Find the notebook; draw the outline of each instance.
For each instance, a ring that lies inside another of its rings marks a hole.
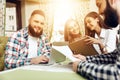
[[[93,46],[94,45],[86,45],[84,41],[85,40],[84,36],[83,38],[80,38],[80,39],[69,44],[69,46],[73,53],[77,54],[81,54],[87,56],[94,55],[98,54],[98,53]]]

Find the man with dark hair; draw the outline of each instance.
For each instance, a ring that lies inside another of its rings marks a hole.
[[[42,63],[46,63],[50,60],[49,59],[51,48],[48,38],[43,32],[43,28],[45,27],[45,15],[43,11],[39,10],[34,10],[31,15],[29,20],[29,24],[28,27],[26,27],[16,32],[10,37],[6,46],[5,59],[5,66],[7,69],[14,68],[24,65],[37,64]]]
[[[77,61],[73,63],[73,70],[79,74],[85,77],[89,80],[119,80],[120,78],[120,43],[118,43],[117,49],[110,53],[106,54],[97,55],[93,56],[86,56],[86,57],[82,55],[78,55],[74,57],[78,57],[81,61]],[[99,13],[103,15],[104,17],[104,21],[107,26],[109,26],[109,28],[113,28],[117,26],[120,22],[120,0],[96,0],[96,4],[99,10]]]

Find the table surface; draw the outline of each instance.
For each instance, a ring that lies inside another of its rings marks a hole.
[[[81,76],[74,72],[73,73],[72,66],[69,64],[65,65],[61,64],[63,65],[58,64],[55,64],[51,65],[32,65],[24,66],[9,70],[6,70],[2,72],[0,72],[0,80],[85,80],[85,78],[81,77]]]

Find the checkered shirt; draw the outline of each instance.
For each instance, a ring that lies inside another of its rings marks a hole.
[[[92,56],[88,56],[86,57],[87,61],[82,62],[81,61],[77,67],[77,73],[83,76],[89,80],[120,80],[120,45],[119,43],[118,49],[117,49],[110,53],[106,54]]]
[[[15,33],[10,37],[6,46],[5,59],[5,66],[7,69],[14,68],[24,65],[30,65],[30,62],[31,58],[27,58],[28,54],[28,50],[29,46],[28,41],[28,28],[26,27],[20,30]],[[38,56],[45,55],[49,58],[51,49],[50,42],[49,44],[48,39],[45,34],[42,34],[39,39],[37,49],[37,54]]]

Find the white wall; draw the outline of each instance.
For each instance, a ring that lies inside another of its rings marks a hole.
[[[5,0],[0,0],[0,36],[4,36],[5,30],[5,15],[4,17],[5,13]]]
[[[21,8],[22,12],[21,15],[22,13],[22,27],[24,27],[28,26],[28,21],[33,10],[38,9],[39,9],[39,3],[37,3],[35,2],[22,0],[22,10]]]
[[[98,12],[98,9],[96,5],[96,0],[90,0],[90,11],[93,11]]]

